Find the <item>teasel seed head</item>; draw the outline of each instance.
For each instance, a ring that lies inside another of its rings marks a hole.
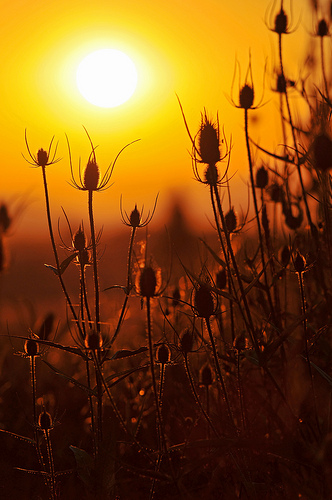
[[[257,170],[256,175],[256,187],[262,189],[263,189],[267,186],[268,182],[268,170],[263,166],[262,166]]]
[[[212,372],[211,368],[209,364],[205,364],[207,365],[204,365],[201,371],[200,377],[201,381],[201,384],[208,388],[210,386],[213,384],[213,379]]]
[[[102,338],[99,332],[95,331],[96,330],[91,330],[88,334],[85,339],[85,347],[90,350],[95,351],[100,350],[100,349],[102,345]]]
[[[190,328],[186,328],[180,340],[180,349],[185,355],[192,351],[193,347],[193,337],[192,332],[188,329]]]
[[[93,159],[89,159],[89,160],[86,166],[84,173],[83,185],[85,190],[91,191],[95,191],[97,190],[100,177],[100,171],[98,166],[94,158]]]
[[[197,316],[206,319],[210,318],[214,313],[214,301],[212,293],[209,287],[205,284],[200,284],[195,291],[194,300],[194,305],[196,310]]]
[[[325,19],[322,19],[318,22],[316,34],[317,36],[322,38],[329,35],[329,28],[327,23]]]
[[[210,165],[214,165],[220,161],[220,149],[219,134],[218,127],[209,120],[206,115],[202,117],[202,122],[200,127],[198,141],[198,148],[199,154],[203,163]]]
[[[37,162],[39,166],[44,167],[48,164],[48,153],[42,148],[38,150],[37,155]]]
[[[226,227],[229,233],[231,233],[235,231],[237,226],[237,217],[235,212],[233,208],[231,208],[225,215],[225,221]]]
[[[247,110],[251,108],[253,106],[254,100],[254,88],[247,83],[241,88],[239,98],[240,107]]]
[[[330,136],[326,133],[322,132],[315,137],[312,145],[314,164],[315,168],[320,171],[323,172],[330,170],[332,167],[332,140]]]
[[[226,269],[222,268],[221,271],[220,269],[216,275],[216,287],[221,290],[225,288],[226,288],[227,282],[227,274]]]
[[[282,6],[278,14],[276,15],[275,20],[274,31],[279,35],[288,33],[287,32],[288,22],[288,18]]]
[[[303,273],[305,269],[306,263],[306,261],[303,255],[298,251],[297,250],[295,258],[293,261],[294,267],[296,272],[299,274]]]
[[[39,353],[39,345],[37,341],[31,338],[30,338],[25,341],[24,348],[25,353],[30,357],[34,357],[38,355]]]
[[[135,203],[135,207],[132,211],[129,218],[130,224],[133,228],[135,228],[139,227],[141,220],[141,215],[137,208],[137,206]]]
[[[44,410],[43,410],[39,416],[38,422],[39,426],[42,430],[48,431],[49,430],[52,428],[52,418],[50,414]]]
[[[170,362],[171,356],[171,352],[167,344],[166,343],[162,343],[158,348],[156,354],[156,358],[159,363],[163,365],[165,365]]]
[[[155,271],[151,266],[146,266],[141,269],[139,279],[139,284],[138,289],[141,296],[146,298],[150,298],[154,297],[156,293],[157,283],[157,279]]]
[[[80,225],[78,230],[76,232],[73,237],[73,245],[74,249],[80,252],[84,250],[86,247],[86,239],[84,231],[81,225]]]

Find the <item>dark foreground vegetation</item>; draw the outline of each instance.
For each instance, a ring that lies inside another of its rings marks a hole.
[[[95,223],[94,198],[108,187],[118,156],[105,173],[100,172],[92,139],[86,132],[92,150],[81,173],[69,153],[72,182],[75,195],[87,197],[87,216],[78,227],[72,228],[69,213],[63,216],[67,237],[53,225],[46,170],[58,160],[54,143],[34,154],[26,136],[26,159],[41,172],[50,242],[55,260],[49,266],[49,280],[57,280],[67,308],[68,321],[60,323],[52,313],[27,329],[14,332],[2,317],[0,400],[0,498],[5,499],[136,499],[322,499],[332,498],[332,328],[332,228],[331,195],[332,142],[331,127],[331,6],[311,6],[315,25],[308,77],[290,81],[283,61],[285,37],[292,37],[290,16],[282,2],[274,2],[267,11],[266,24],[276,37],[277,66],[267,73],[279,107],[282,136],[276,138],[273,152],[255,143],[250,133],[250,114],[260,112],[255,93],[251,62],[233,102],[243,120],[248,165],[251,211],[240,220],[231,203],[231,145],[220,124],[206,111],[202,112],[200,129],[192,132],[179,98],[179,118],[187,129],[195,177],[210,198],[215,239],[199,241],[200,253],[191,260],[182,256],[170,236],[171,259],[165,258],[161,268],[156,262],[146,230],[156,207],[145,215],[138,205],[121,211],[124,224],[128,227],[128,254],[123,283],[110,283],[102,291],[103,235]],[[10,210],[3,204],[0,209],[0,256],[3,269],[3,243],[11,224]]]

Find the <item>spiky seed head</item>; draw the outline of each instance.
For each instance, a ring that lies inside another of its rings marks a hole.
[[[226,227],[229,233],[231,233],[235,231],[237,226],[237,217],[235,212],[233,208],[231,208],[225,215],[225,221]]]
[[[163,365],[164,365],[170,362],[171,356],[171,352],[167,344],[165,342],[158,347],[156,354],[157,361]]]
[[[296,272],[300,274],[304,272],[306,264],[306,261],[303,255],[298,251],[297,250],[296,255],[294,261],[294,267]]]
[[[97,191],[100,175],[100,171],[98,166],[95,160],[94,159],[90,159],[87,164],[84,173],[83,185],[85,190],[92,191]]]
[[[315,137],[312,145],[314,164],[315,168],[320,171],[323,172],[330,170],[332,167],[332,140],[330,136],[326,133],[322,132]]]
[[[280,258],[281,258],[281,262],[284,267],[287,267],[289,263],[291,254],[290,255],[290,250],[287,244],[282,248]]]
[[[221,290],[225,288],[227,283],[227,273],[225,269],[223,268],[220,270],[219,270],[216,276],[216,286]]]
[[[184,332],[180,340],[180,347],[181,351],[185,354],[187,354],[192,351],[193,347],[193,336],[191,331],[187,328]]]
[[[32,357],[37,356],[39,352],[39,344],[33,339],[27,339],[25,342],[24,346],[24,350],[27,355],[27,356]]]
[[[276,15],[275,20],[275,24],[274,31],[279,35],[288,33],[287,32],[288,20],[288,18],[285,12],[281,6],[281,8],[278,14]]]
[[[293,230],[299,229],[302,224],[303,220],[303,214],[302,210],[299,210],[298,216],[294,216],[291,208],[290,207],[284,212],[285,214],[285,222],[288,227]]]
[[[84,231],[80,225],[78,230],[76,232],[73,237],[73,245],[74,249],[80,252],[84,250],[86,247],[86,239]]]
[[[47,165],[48,161],[48,153],[42,148],[38,150],[37,155],[37,162],[39,166],[44,167]]]
[[[268,190],[272,201],[275,203],[281,203],[283,202],[285,197],[284,192],[282,186],[275,182],[269,187],[269,189]]]
[[[267,186],[268,182],[268,170],[263,166],[262,166],[257,170],[256,175],[256,184],[257,188],[263,189]]]
[[[239,97],[240,107],[244,109],[249,109],[253,106],[254,98],[254,91],[253,87],[248,84],[246,84],[241,88]]]
[[[88,334],[85,339],[85,347],[90,350],[95,351],[99,350],[101,348],[102,344],[102,339],[100,333],[94,330],[91,330]]]
[[[198,149],[202,162],[209,165],[214,165],[220,161],[220,153],[219,132],[217,126],[204,117],[199,131],[198,144]]]
[[[157,281],[155,270],[151,266],[147,266],[142,268],[141,269],[139,280],[139,293],[142,297],[149,298],[154,297],[156,293]]]
[[[317,36],[321,37],[322,38],[328,35],[329,33],[329,28],[327,22],[326,23],[325,19],[321,19],[318,24],[317,29],[317,33],[316,31]]]
[[[39,426],[41,429],[46,431],[51,429],[52,425],[52,418],[50,414],[44,410],[41,413],[39,416],[38,422]]]
[[[278,74],[277,77],[277,82],[276,89],[278,93],[282,94],[286,93],[286,80],[283,74]]]
[[[217,165],[211,164],[210,166],[209,164],[205,172],[205,182],[211,186],[215,186],[218,182],[219,179],[218,170],[216,166]]]
[[[135,228],[139,227],[141,219],[141,215],[137,208],[137,206],[135,203],[135,207],[132,211],[129,218],[130,222],[130,225],[134,228]]]
[[[173,292],[172,297],[172,303],[173,307],[175,307],[179,305],[180,297],[181,299],[180,291],[178,287],[176,287]]]
[[[247,349],[249,344],[244,332],[235,337],[233,345],[234,347],[238,352],[244,351],[243,350]]]
[[[204,365],[201,371],[201,384],[207,387],[211,386],[213,382],[213,379],[211,367],[207,364],[205,365]]]
[[[212,293],[209,287],[205,284],[200,284],[195,291],[194,301],[194,305],[198,316],[206,319],[210,318],[214,312],[214,302]]]
[[[7,208],[6,204],[2,203],[0,207],[0,234],[6,233],[10,226],[12,222],[8,212],[8,208]]]

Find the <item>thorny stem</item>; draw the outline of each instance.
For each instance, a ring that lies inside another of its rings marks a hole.
[[[38,426],[38,422],[36,410],[36,363],[35,356],[30,356],[30,373],[31,377],[32,397],[33,415],[34,437],[36,444],[37,453],[39,462],[42,468],[45,470],[45,465],[42,453],[41,453],[39,440],[37,426]]]
[[[93,191],[89,189],[88,194],[88,207],[89,217],[91,236],[91,242],[93,258],[93,273],[94,281],[95,303],[95,318],[96,330],[99,334],[100,330],[100,310],[99,287],[98,273],[97,260],[97,255],[96,242],[95,229],[93,209]]]
[[[207,422],[216,436],[217,437],[219,437],[219,434],[211,420],[209,416],[207,411],[204,408],[197,392],[195,386],[190,370],[189,365],[188,358],[187,354],[184,354],[184,358],[185,366],[186,371],[195,400],[199,407]]]
[[[218,355],[213,335],[209,318],[205,318],[205,320],[209,336],[212,349],[215,366],[216,370],[222,389],[226,403],[228,414],[232,424],[232,425],[236,431],[236,426],[230,404],[226,388],[221,371]]]
[[[303,272],[298,273],[298,278],[300,290],[301,300],[301,305],[303,317],[303,331],[305,347],[305,357],[308,367],[308,371],[311,384],[312,393],[313,397],[313,402],[315,414],[317,429],[320,430],[320,428],[317,410],[316,400],[316,396],[313,376],[309,354],[308,343],[307,321],[306,314],[306,304],[304,288]]]
[[[327,81],[325,65],[324,48],[324,37],[320,37],[320,44],[321,60],[322,72],[325,90],[327,100],[328,98],[329,100],[329,94]]]
[[[46,442],[47,453],[49,465],[50,484],[50,488],[51,498],[53,500],[55,500],[56,496],[55,495],[55,475],[53,457],[52,449],[49,430],[47,428],[45,431],[44,429],[44,434]]]
[[[51,242],[56,264],[57,271],[59,280],[67,302],[70,308],[73,317],[78,328],[80,334],[82,338],[84,337],[75,311],[61,275],[59,259],[56,246],[53,232],[53,228],[51,218],[49,197],[46,176],[46,167],[42,165],[42,171],[44,188],[46,205],[46,209],[48,225]]]
[[[131,264],[133,248],[134,240],[136,232],[136,227],[132,227],[131,233],[128,253],[127,270],[127,274],[126,295],[122,307],[119,318],[118,323],[112,338],[110,342],[110,348],[116,339],[119,332],[125,315],[127,303],[129,299],[130,291],[132,286],[131,279]]]

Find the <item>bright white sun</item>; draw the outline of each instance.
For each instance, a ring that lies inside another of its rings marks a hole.
[[[76,79],[78,88],[83,97],[92,104],[100,107],[109,108],[119,106],[130,98],[133,94],[137,85],[137,72],[134,64],[130,58],[121,51],[114,49],[102,49],[89,54],[83,59],[79,65],[77,70]]]

